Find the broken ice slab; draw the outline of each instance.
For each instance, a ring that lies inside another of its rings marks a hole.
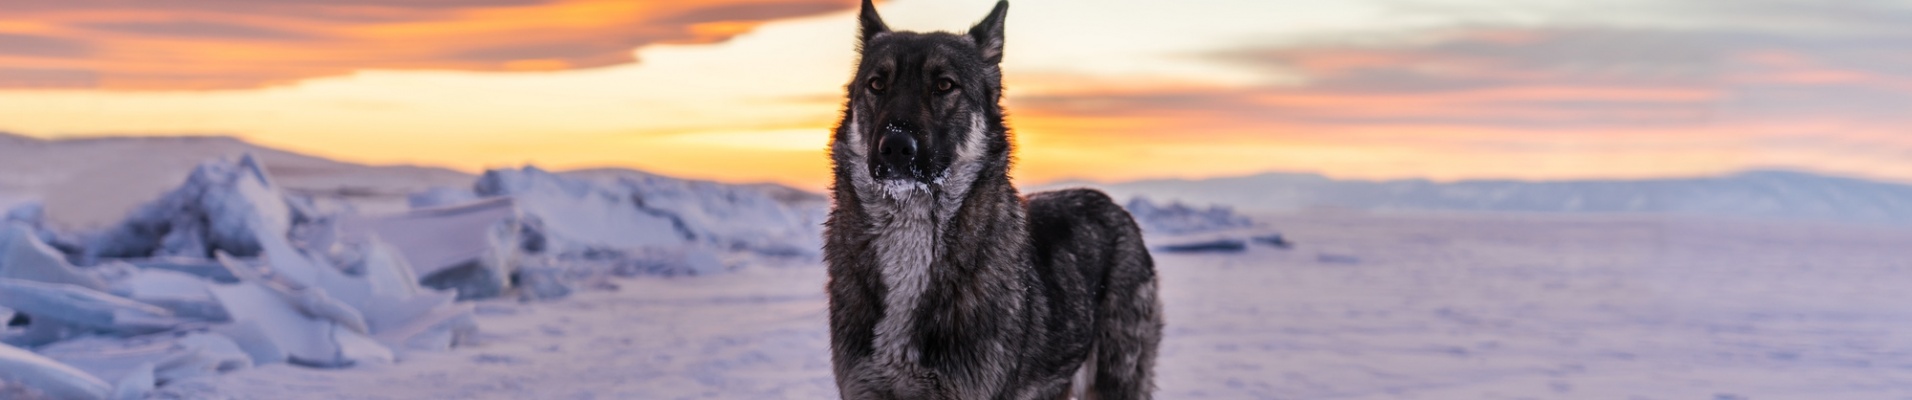
[[[12,278],[49,283],[72,284],[95,290],[105,290],[105,285],[100,280],[81,272],[68,262],[63,254],[40,240],[39,236],[23,224],[9,223],[0,234],[0,245],[0,278]]]
[[[111,389],[105,381],[81,370],[37,354],[5,344],[0,344],[0,381],[22,386],[55,399],[93,400],[106,398]]]
[[[402,214],[379,217],[360,217],[347,219],[341,226],[348,236],[375,236],[398,248],[405,249],[404,256],[419,275],[426,276],[471,261],[477,260],[495,251],[489,232],[518,215],[511,198],[492,198],[460,205],[415,210]]]
[[[24,329],[16,329],[0,333],[0,343],[29,348],[37,347],[92,331],[91,330],[68,323],[52,319],[31,320],[29,316],[17,313],[16,318],[25,318],[29,322]]]
[[[388,364],[394,362],[396,358],[393,350],[375,339],[360,333],[335,324],[332,328],[332,335],[339,347],[339,359],[346,360],[344,366],[357,366],[369,364]]]
[[[252,361],[253,365],[264,365],[285,362],[289,357],[265,329],[260,327],[256,321],[241,321],[234,323],[221,325],[213,327],[210,331],[230,337]]]
[[[153,257],[155,258],[125,260],[141,269],[153,269],[174,271],[205,278],[220,283],[235,283],[240,280],[225,267],[213,260],[191,257]]]
[[[389,332],[411,324],[434,310],[454,306],[455,295],[449,292],[440,292],[434,291],[412,296],[403,297],[380,295],[375,295],[374,300],[379,306],[366,309],[364,315],[371,332]]]
[[[314,260],[295,248],[281,235],[272,235],[261,233],[257,240],[261,247],[266,270],[271,272],[271,278],[280,278],[293,290],[299,292],[306,292],[310,289],[321,289],[317,296],[330,296],[335,298],[356,299],[366,298],[372,291],[372,283],[361,277],[349,276],[334,266]],[[216,257],[226,261],[231,259],[219,252]]]
[[[1273,233],[1256,236],[1251,238],[1254,242],[1280,249],[1289,249],[1294,246],[1293,242],[1289,241],[1286,237],[1278,233]]]
[[[1132,216],[1147,235],[1179,235],[1227,231],[1255,226],[1254,221],[1238,214],[1229,206],[1215,205],[1204,209],[1193,207],[1178,201],[1173,201],[1166,204],[1158,204],[1145,197],[1138,196],[1131,199],[1124,207]]]
[[[151,364],[153,377],[159,383],[194,377],[215,375],[251,367],[253,361],[233,340],[222,335],[202,332],[182,334],[174,332],[125,338],[90,336],[63,341],[40,348],[37,353],[83,371],[108,382],[120,382],[129,375],[142,373],[138,368],[144,364]]]
[[[608,254],[609,258],[616,259],[616,264],[612,270],[614,274],[627,277],[642,275],[667,276],[707,276],[726,271],[729,267],[714,253],[705,249],[694,247],[663,247],[661,248],[647,248]]]
[[[229,317],[217,300],[212,297],[209,288],[211,283],[201,277],[169,270],[151,269],[137,271],[125,278],[114,282],[111,289],[113,293],[141,302],[161,307],[173,312],[175,316],[180,318],[216,322],[226,321]]]
[[[420,293],[419,280],[415,271],[399,249],[374,237],[367,240],[363,245],[363,257],[357,268],[369,282],[372,294],[409,297]]]
[[[129,373],[115,382],[110,400],[144,400],[157,384],[157,380],[154,374],[154,366],[150,363],[146,363],[137,366]]]
[[[459,205],[415,210],[402,214],[378,217],[349,217],[340,224],[342,234],[350,240],[366,241],[374,237],[402,251],[403,257],[420,282],[434,288],[459,290],[459,299],[494,297],[510,287],[509,273],[514,269],[520,246],[518,242],[518,213],[513,199],[500,197]]]
[[[563,270],[555,267],[540,265],[534,266],[528,265],[520,268],[516,274],[519,297],[524,300],[551,300],[565,297],[571,294],[572,290],[566,283]]]
[[[357,307],[370,306],[362,302],[371,297],[369,284],[357,278],[346,276],[328,266],[304,265],[304,271],[314,273],[307,281],[325,283],[359,301],[359,305],[349,304],[329,294],[326,286],[317,286],[293,280],[276,271],[271,275],[244,265],[220,251],[215,256],[245,283],[257,284],[291,305],[305,316],[323,319],[346,326],[360,333],[368,332],[363,316]]]
[[[424,293],[404,300],[393,299],[380,302],[385,306],[367,312],[367,319],[372,328],[373,339],[395,350],[419,350],[440,351],[447,350],[461,342],[477,330],[471,303],[453,303],[453,295],[447,292]]]
[[[287,361],[302,365],[321,367],[346,367],[362,362],[390,361],[389,349],[381,352],[357,339],[363,336],[330,320],[309,315],[286,296],[262,282],[248,281],[237,284],[215,286],[212,290],[236,323],[251,323],[258,328],[258,335],[270,344],[242,343],[241,347],[257,358],[261,348],[276,347],[286,355]]]
[[[696,237],[679,215],[648,207],[644,197],[625,188],[583,180],[566,178],[532,167],[517,170],[501,169],[486,171],[474,185],[474,192],[483,196],[510,197],[525,214],[535,216],[542,224],[543,232],[557,253],[580,251],[589,248],[610,248],[619,249],[658,246],[677,246],[691,243]]]
[[[358,333],[364,334],[370,331],[363,315],[359,309],[327,294],[324,290],[317,288],[305,288],[292,291],[288,299],[302,312],[307,315],[327,320]]]
[[[1246,241],[1232,238],[1215,239],[1191,241],[1159,245],[1154,248],[1158,251],[1176,253],[1189,253],[1212,252],[1237,253],[1245,251],[1247,247]]]
[[[306,316],[272,290],[255,281],[230,285],[221,285],[211,289],[215,297],[219,299],[236,323],[252,323],[261,329],[273,345],[281,349],[288,357],[327,361],[336,364],[338,352],[336,344],[329,338],[330,322]]]
[[[36,320],[55,320],[85,328],[124,333],[149,333],[171,328],[179,324],[170,311],[159,307],[70,284],[55,284],[0,277],[0,306],[11,308]]]
[[[819,228],[829,205],[826,198],[775,185],[734,185],[672,178],[625,170],[587,170],[553,174],[534,167],[489,170],[473,185],[475,194],[516,198],[528,218],[540,221],[550,249],[544,253],[574,253],[594,248],[627,249],[658,246],[669,247],[694,244],[716,249],[747,251],[765,255],[807,257],[816,255],[821,246]]]

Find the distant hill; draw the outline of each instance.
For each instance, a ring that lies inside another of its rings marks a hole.
[[[370,166],[340,162],[261,146],[230,137],[210,136],[148,137],[98,137],[59,139],[41,139],[0,132],[0,198],[43,200],[50,218],[57,224],[80,227],[101,225],[121,219],[130,208],[148,201],[183,182],[192,167],[205,160],[236,156],[250,152],[263,162],[277,180],[290,190],[341,193],[365,197],[396,196],[399,202],[411,188],[439,185],[469,185],[474,176],[449,169],[413,166]]]
[[[1758,170],[1724,176],[1669,179],[1544,181],[1476,180],[1443,183],[1418,179],[1381,181],[1337,180],[1314,174],[1272,173],[1240,177],[1193,180],[1151,180],[1106,184],[1067,182],[1043,186],[1048,187],[1088,186],[1102,188],[1121,200],[1142,195],[1159,200],[1178,200],[1196,204],[1211,203],[1229,205],[1245,211],[1289,211],[1315,209],[1343,209],[1377,211],[1461,211],[1563,213],[1627,213],[1825,220],[1847,222],[1912,224],[1912,186],[1790,171]]]
[[[1666,179],[1542,181],[1484,180],[1437,182],[1419,179],[1376,181],[1331,179],[1317,174],[1269,173],[1249,176],[1195,180],[1149,180],[1106,184],[1071,182],[1043,185],[1025,190],[1079,186],[1100,187],[1123,202],[1140,195],[1160,201],[1176,200],[1197,205],[1220,204],[1255,212],[1330,209],[1377,211],[1461,211],[1563,213],[1623,213],[1802,219],[1912,225],[1912,186],[1790,171],[1762,170],[1715,177]],[[235,138],[214,136],[40,139],[0,132],[0,208],[27,199],[41,199],[54,223],[71,227],[95,227],[119,220],[129,210],[180,184],[192,167],[205,160],[251,153],[260,159],[281,185],[294,192],[404,207],[406,195],[430,187],[468,188],[477,177],[450,169],[415,166],[372,166],[335,161],[253,144]],[[787,202],[827,204],[827,198],[814,193],[776,185],[749,185]],[[564,172],[573,176],[649,175],[639,171],[608,169]]]
[[[109,137],[40,139],[0,131],[0,213],[15,202],[42,200],[49,218],[57,225],[75,228],[100,227],[120,220],[128,211],[181,184],[193,167],[204,161],[250,153],[262,162],[277,183],[292,193],[348,201],[366,211],[390,211],[406,208],[408,195],[434,187],[470,188],[478,176],[445,168],[404,165],[366,165],[343,162],[263,146],[225,136]],[[827,204],[827,197],[776,184],[750,184],[739,186],[762,191],[785,203]],[[646,172],[622,169],[590,169],[562,173],[579,176],[657,176]]]

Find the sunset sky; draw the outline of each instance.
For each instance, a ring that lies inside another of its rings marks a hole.
[[[1907,2],[1734,0],[1536,1],[1420,0],[1269,1],[1021,0],[1009,7],[1005,69],[1021,182],[1224,176],[1269,171],[1301,171],[1353,178],[1614,178],[1684,176],[1776,167],[1912,182],[1912,5]],[[530,163],[553,169],[616,166],[722,181],[773,181],[818,189],[829,179],[823,150],[854,60],[854,4],[848,1],[380,0],[8,0],[0,3],[0,130],[40,137],[219,134],[346,161],[436,165],[471,171]],[[981,0],[897,0],[878,3],[890,27],[956,31],[981,18],[993,3]]]

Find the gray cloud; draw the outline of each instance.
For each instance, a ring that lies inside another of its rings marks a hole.
[[[240,38],[281,40],[286,39],[311,39],[310,35],[296,32],[266,27],[218,22],[181,20],[155,22],[139,21],[93,23],[75,24],[88,29],[113,32],[163,36],[194,38]]]
[[[0,33],[0,55],[11,55],[45,57],[82,57],[92,54],[91,46],[82,41],[64,38],[21,34]]]
[[[1020,98],[1018,104],[1037,112],[1084,116],[1197,115],[1219,126],[1305,124],[1355,126],[1416,125],[1454,125],[1542,130],[1553,129],[1676,127],[1797,119],[1912,122],[1912,53],[1905,50],[1912,39],[1911,23],[1897,30],[1805,31],[1761,31],[1739,28],[1689,29],[1614,27],[1532,27],[1510,26],[1448,28],[1388,35],[1414,39],[1385,43],[1316,42],[1297,45],[1247,47],[1211,54],[1213,60],[1276,74],[1299,74],[1304,83],[1228,90],[1189,90],[1117,95],[1087,94]]]

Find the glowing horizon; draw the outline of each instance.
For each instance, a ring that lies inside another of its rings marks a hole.
[[[1912,32],[1890,16],[1912,16],[1912,8],[1883,6],[1737,5],[1698,0],[1588,4],[1547,0],[1511,4],[1477,1],[1291,3],[1236,1],[1167,6],[1153,1],[1013,2],[1009,16],[1006,105],[1017,140],[1017,180],[1026,183],[1233,176],[1265,172],[1313,172],[1336,178],[1547,179],[1679,177],[1775,167],[1912,183],[1912,135],[1904,132],[1912,104],[1912,58],[1895,50]],[[40,137],[215,134],[347,162],[440,166],[468,172],[530,164],[556,170],[613,166],[730,182],[777,182],[813,190],[828,184],[826,143],[854,55],[851,1],[715,0],[661,4],[590,0],[440,0],[404,6],[310,1],[213,8],[210,0],[134,6],[103,1],[0,6],[0,71],[0,130]],[[992,2],[935,3],[901,0],[878,5],[894,28],[954,31],[980,18]]]

